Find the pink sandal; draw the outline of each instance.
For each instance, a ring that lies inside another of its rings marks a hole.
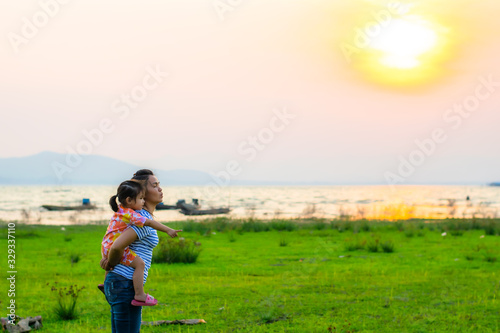
[[[99,283],[98,288],[103,294],[105,294],[104,289],[104,284],[100,284]]]
[[[146,301],[139,301],[135,299],[131,301],[131,304],[135,306],[153,306],[157,305],[158,301],[148,294],[147,293]]]

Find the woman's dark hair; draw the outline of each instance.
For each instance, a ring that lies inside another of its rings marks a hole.
[[[143,181],[133,180],[129,180],[122,182],[119,186],[117,190],[117,194],[112,196],[109,201],[109,203],[113,211],[117,212],[118,208],[117,199],[121,204],[125,204],[128,197],[135,199],[139,194],[145,190]]]
[[[140,181],[144,182],[144,186],[147,187],[147,183],[149,179],[150,176],[154,176],[154,172],[148,169],[140,169],[133,175],[132,180]],[[146,206],[146,204],[143,209],[149,212]],[[149,213],[154,216],[151,212]]]
[[[134,180],[147,181],[149,178],[149,176],[154,176],[154,172],[148,169],[142,169],[140,170],[139,170],[135,173],[134,174],[132,178]]]

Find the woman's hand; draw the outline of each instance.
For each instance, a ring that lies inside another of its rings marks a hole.
[[[168,235],[173,238],[177,237],[179,235],[176,233],[184,231],[182,230],[176,230],[169,228],[169,230],[167,232]]]
[[[106,258],[102,258],[100,262],[100,264],[101,268],[107,271],[112,271],[113,269],[113,268],[109,263],[108,259]]]

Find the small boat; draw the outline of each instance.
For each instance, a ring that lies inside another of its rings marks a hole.
[[[69,206],[65,206],[47,205],[40,206],[50,211],[61,211],[80,210],[87,210],[96,209],[96,206],[94,205],[89,205]]]
[[[191,216],[192,215],[207,215],[226,214],[228,213],[232,210],[229,208],[212,208],[214,209],[210,209],[200,210],[201,209],[189,210],[182,209],[181,208],[180,213]]]
[[[183,210],[190,210],[188,211],[194,210],[198,210],[200,207],[199,200],[197,199],[192,199],[192,203],[185,203],[187,202],[183,199],[179,199],[176,204],[177,208]]]
[[[96,206],[90,203],[90,199],[85,198],[83,199],[82,200],[82,204],[77,206],[64,206],[48,205],[44,205],[40,206],[50,211],[62,211],[83,210],[87,210],[96,209]]]
[[[193,199],[191,204],[186,203],[185,200],[182,199],[177,201],[177,206],[182,214],[187,215],[208,215],[225,214],[229,213],[232,209],[220,207],[222,208],[204,209],[200,209],[199,199]]]
[[[168,205],[161,203],[156,206],[157,211],[158,210],[173,210],[178,209],[177,205]]]

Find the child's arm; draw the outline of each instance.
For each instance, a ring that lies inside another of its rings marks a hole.
[[[164,225],[163,224],[156,221],[155,220],[147,219],[145,223],[145,225],[151,227],[156,230],[165,232],[166,233],[173,238],[176,237],[177,237],[177,232],[182,232],[182,230],[175,230]]]

